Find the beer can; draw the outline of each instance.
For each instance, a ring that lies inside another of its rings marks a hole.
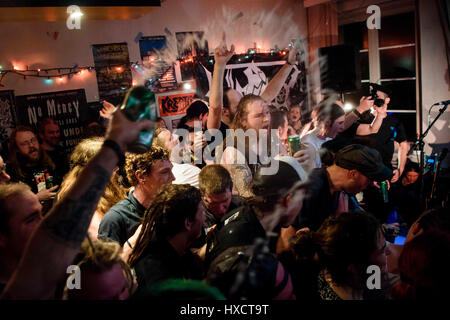
[[[297,134],[296,136],[289,136],[288,141],[289,148],[289,152],[290,156],[293,156],[297,151],[301,150],[301,143],[300,138]]]
[[[387,181],[383,181],[382,183],[381,181],[380,187],[384,203],[388,203],[388,185]]]
[[[52,187],[53,187],[53,177],[51,176],[47,176],[45,182],[47,190],[48,189]]]

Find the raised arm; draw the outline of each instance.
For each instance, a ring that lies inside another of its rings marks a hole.
[[[218,47],[215,48],[215,62],[213,75],[211,83],[210,96],[210,107],[207,122],[207,129],[219,129],[220,127],[222,113],[223,101],[223,80],[225,69],[226,64],[234,53],[234,45],[231,45],[230,51],[227,48],[225,37],[225,33],[223,33],[222,40]]]
[[[390,98],[386,98],[385,100],[385,104],[383,106],[379,107],[374,107],[376,111],[376,113],[375,118],[371,124],[361,124],[358,126],[356,134],[359,135],[366,135],[373,134],[377,133],[381,126],[384,119],[387,115],[386,111]]]
[[[300,49],[294,46],[289,52],[288,60],[271,80],[268,84],[261,96],[267,103],[269,103],[274,100],[279,93],[291,71],[293,67],[296,62],[296,57]]]
[[[348,113],[345,115],[344,126],[344,131],[346,130],[354,123],[359,119],[359,115],[357,114],[361,114],[373,107],[373,103],[374,101],[370,98],[372,97],[365,97],[363,96],[360,100],[360,102],[358,106],[353,111]]]
[[[2,295],[2,299],[49,299],[53,298],[56,286],[65,276],[67,268],[73,261],[87,232],[93,213],[111,175],[119,160],[118,153],[108,146],[104,145],[99,152],[88,164],[82,172],[76,182],[69,190],[64,198],[60,200],[42,221],[33,234],[30,239],[18,267],[8,283]],[[142,129],[146,128],[151,129],[152,123],[147,120],[136,122],[128,121],[120,111],[115,111],[108,128],[106,138],[115,142],[122,152],[127,151],[127,146],[135,140]]]

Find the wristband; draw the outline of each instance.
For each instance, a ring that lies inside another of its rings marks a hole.
[[[110,139],[108,139],[103,142],[103,146],[109,147],[111,149],[115,152],[119,160],[118,164],[119,166],[123,166],[125,163],[125,158],[124,154],[121,149],[119,145],[114,141]]]
[[[358,116],[358,118],[361,118],[361,113],[360,112],[355,109],[357,108],[353,109],[354,114]]]

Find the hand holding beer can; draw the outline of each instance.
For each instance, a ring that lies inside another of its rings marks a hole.
[[[300,137],[297,135],[293,136],[289,136],[288,140],[289,150],[289,154],[290,156],[294,156],[294,154],[300,150],[301,150],[301,146]]]
[[[384,181],[380,183],[380,189],[382,194],[383,200],[384,203],[388,203],[388,182],[386,181]]]

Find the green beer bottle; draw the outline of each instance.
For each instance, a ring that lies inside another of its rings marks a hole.
[[[136,121],[144,119],[155,121],[156,119],[156,105],[153,93],[143,86],[135,86],[128,91],[120,108],[121,112],[131,121]],[[145,130],[141,131],[138,139],[129,149],[130,152],[137,153],[145,153],[151,146],[154,134],[154,129],[150,130]]]

